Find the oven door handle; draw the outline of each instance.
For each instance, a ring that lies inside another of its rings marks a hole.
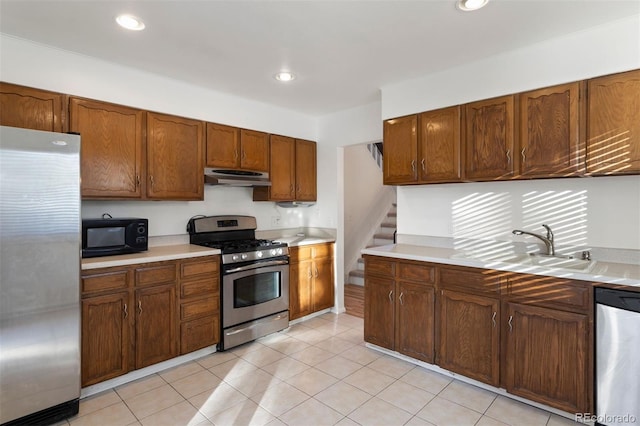
[[[289,264],[289,260],[272,260],[274,261],[269,261],[252,264],[230,269],[223,272],[226,274],[256,269],[264,267],[280,265],[285,265]]]

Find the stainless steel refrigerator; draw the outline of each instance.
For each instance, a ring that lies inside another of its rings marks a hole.
[[[0,424],[48,424],[77,413],[80,393],[80,302],[79,297],[81,237],[80,200],[80,137],[76,135],[29,130],[0,126],[0,397]]]

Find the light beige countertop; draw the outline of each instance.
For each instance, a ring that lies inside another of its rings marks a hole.
[[[330,237],[296,236],[289,236],[287,237],[276,238],[276,240],[282,242],[286,243],[290,247],[318,244],[327,243],[331,243],[335,242],[335,238]]]
[[[566,269],[514,263],[510,263],[506,261],[477,259],[465,257],[463,253],[456,249],[405,244],[392,244],[383,246],[367,248],[362,250],[362,254],[381,256],[409,260],[413,260],[461,266],[501,270],[514,272],[558,277],[563,278],[629,286],[640,287],[640,265],[599,261],[595,259],[595,264],[588,272],[572,271]]]
[[[155,262],[188,258],[207,256],[221,254],[220,250],[189,244],[176,244],[174,245],[154,246],[143,252],[131,254],[99,257],[82,259],[82,270],[94,269],[107,267],[122,266],[143,263]]]

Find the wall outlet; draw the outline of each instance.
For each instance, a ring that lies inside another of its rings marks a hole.
[[[279,226],[281,223],[281,217],[277,216],[272,216],[271,219],[271,225],[274,226]]]

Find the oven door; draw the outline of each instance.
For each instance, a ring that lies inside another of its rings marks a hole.
[[[288,260],[275,260],[267,262],[252,264],[230,269],[223,275],[222,299],[223,299],[222,327],[226,328],[263,317],[289,309],[289,267]]]

